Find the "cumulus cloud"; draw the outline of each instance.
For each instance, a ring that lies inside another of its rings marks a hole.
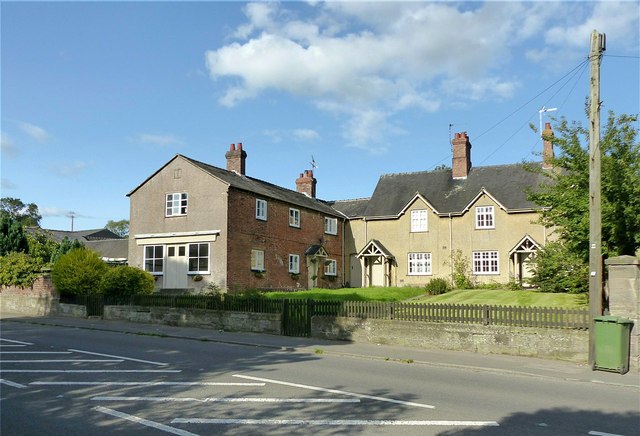
[[[11,158],[16,157],[19,151],[14,142],[5,132],[1,132],[0,147],[0,151],[3,158]]]
[[[29,136],[39,142],[47,142],[50,138],[49,133],[44,129],[36,125],[25,122],[19,122],[18,124],[20,129]]]
[[[139,142],[165,147],[172,146],[177,146],[185,144],[182,140],[172,135],[164,134],[155,134],[144,133],[137,135],[136,140]]]
[[[345,121],[345,137],[352,138],[354,145],[379,151],[384,148],[386,134],[379,126],[393,129],[393,117],[400,111],[417,110],[429,113],[439,109],[452,92],[458,92],[457,99],[466,102],[509,99],[520,85],[520,79],[503,75],[503,66],[522,54],[524,45],[546,45],[529,51],[528,60],[541,60],[565,50],[579,51],[578,41],[589,33],[584,29],[599,23],[610,23],[624,11],[623,27],[637,25],[637,15],[628,10],[638,6],[633,3],[618,4],[610,11],[608,3],[587,4],[500,2],[471,3],[425,2],[311,2],[294,8],[285,3],[249,3],[244,10],[247,20],[232,36],[236,40],[204,54],[209,76],[221,85],[220,105],[231,107],[258,96],[266,90],[276,90],[307,98],[320,108],[351,107],[350,119]]]
[[[320,134],[316,131],[311,129],[301,128],[303,129],[296,129],[291,133],[293,133],[293,137],[297,140],[305,141],[309,141],[316,140],[320,138]]]
[[[59,164],[49,166],[53,173],[61,177],[71,177],[81,173],[92,166],[93,164],[77,160],[76,161]]]

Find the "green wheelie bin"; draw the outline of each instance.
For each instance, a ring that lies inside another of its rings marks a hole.
[[[616,316],[608,315],[602,316],[594,317],[595,339],[595,351],[593,369],[606,371],[617,372],[624,375],[629,369],[630,333],[633,326],[633,321]]]

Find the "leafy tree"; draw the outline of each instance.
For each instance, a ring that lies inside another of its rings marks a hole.
[[[41,270],[43,263],[41,259],[34,257],[22,252],[12,252],[0,257],[0,286],[18,286],[25,287],[32,286],[34,282],[41,274]]]
[[[91,250],[83,248],[75,248],[60,257],[53,266],[52,271],[52,281],[57,291],[62,294],[73,294],[84,295],[101,293],[101,282],[102,278],[109,268],[100,258],[97,253]]]
[[[84,248],[84,244],[77,240],[71,240],[66,237],[60,242],[55,250],[51,253],[50,262],[54,263],[63,255],[67,253],[73,249],[79,249]]]
[[[102,292],[106,295],[118,295],[149,294],[153,293],[155,286],[155,279],[150,273],[134,267],[126,266],[116,266],[108,270],[102,279],[101,286]]]
[[[129,230],[129,221],[125,219],[117,221],[109,220],[105,226],[105,228],[124,238],[128,236]]]
[[[7,215],[18,221],[22,226],[39,226],[42,217],[39,212],[37,205],[33,203],[25,204],[20,199],[8,197],[0,198],[0,215],[3,217]]]
[[[12,252],[19,252],[28,253],[29,245],[21,224],[8,214],[3,214],[0,220],[0,257]]]
[[[48,236],[43,230],[35,233],[27,233],[26,236],[28,243],[28,254],[34,258],[40,259],[43,264],[46,264],[52,262],[52,256],[59,248],[60,244],[59,244]]]
[[[602,153],[601,175],[602,183],[602,234],[603,256],[633,255],[640,246],[640,145],[637,140],[637,116],[622,115],[617,117],[611,111],[600,142]],[[535,191],[529,191],[529,199],[543,206],[549,206],[542,213],[541,223],[554,228],[567,249],[587,262],[589,255],[589,162],[588,142],[589,131],[578,123],[569,124],[563,119],[555,129],[554,146],[560,150],[559,156],[552,160],[555,171],[542,172],[550,180]]]
[[[542,211],[541,222],[555,231],[559,238],[558,244],[549,244],[536,256],[533,283],[548,291],[585,292],[588,288],[589,229],[589,130],[576,122],[570,124],[563,118],[555,128],[554,138],[544,138],[553,142],[559,153],[551,162],[554,169],[546,172],[539,167],[530,166],[531,171],[540,171],[548,180],[537,189],[528,191],[529,199],[547,208]],[[640,145],[637,140],[637,116],[621,115],[617,117],[610,111],[600,142],[602,154],[601,169],[602,247],[604,256],[633,255],[640,247]]]

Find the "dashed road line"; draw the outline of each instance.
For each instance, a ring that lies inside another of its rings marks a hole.
[[[180,397],[161,397],[123,396],[98,396],[90,398],[94,401],[136,401],[159,402],[198,402],[202,403],[213,402],[226,402],[249,403],[359,403],[361,399],[340,399],[318,398],[269,398],[247,397],[216,397],[202,398]]]
[[[93,410],[130,421],[137,423],[160,430],[165,432],[182,436],[198,436],[197,434],[186,431],[142,418],[115,410],[107,408],[100,406],[95,406]]]
[[[615,434],[611,433],[596,431],[591,431],[587,434],[589,435],[596,436],[625,436],[623,435]]]
[[[265,382],[306,389],[343,395],[351,396],[375,400],[416,407],[434,409],[436,406],[419,403],[417,403],[370,395],[354,393],[340,390],[332,389],[294,383],[270,379],[249,376],[238,374],[234,374],[233,377]]]
[[[27,345],[35,345],[32,343],[22,341],[6,339],[4,338],[0,338],[0,341],[9,342],[14,344]]]
[[[133,358],[122,356],[113,355],[94,352],[84,350],[72,349],[67,349],[72,352],[82,353],[100,356],[121,359],[125,360],[138,362],[161,366],[165,366],[169,363],[158,362]]]
[[[116,386],[227,386],[260,387],[265,386],[266,383],[218,382],[88,382],[84,381],[72,382],[67,381],[53,382],[45,382],[38,381],[29,383],[31,385],[49,385],[53,386],[58,385],[67,385],[102,386],[100,385],[109,386],[111,385]]]
[[[30,360],[0,360],[0,364],[9,363],[120,363],[125,360],[119,359],[32,359]]]
[[[332,419],[320,420],[290,419],[219,419],[197,418],[176,418],[171,421],[172,424],[219,424],[264,425],[305,425],[328,426],[448,426],[495,427],[500,425],[495,421],[464,421],[442,420],[330,420]]]
[[[12,387],[19,388],[25,388],[28,386],[18,383],[14,382],[4,379],[0,379],[0,384],[4,384]]]
[[[178,373],[182,370],[64,370],[60,369],[38,370],[21,370],[23,369],[9,370],[0,368],[0,373]]]
[[[71,354],[71,352],[69,351],[0,351],[0,355],[11,354],[39,354],[37,355],[46,354]]]

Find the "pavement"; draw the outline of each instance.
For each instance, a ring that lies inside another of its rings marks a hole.
[[[303,338],[241,332],[233,332],[203,328],[137,323],[122,321],[103,320],[99,318],[75,318],[55,316],[28,316],[3,312],[0,316],[2,323],[10,322],[61,327],[166,337],[277,349],[287,352],[305,353],[341,356],[350,358],[373,359],[420,365],[455,367],[470,371],[488,371],[528,377],[538,377],[597,384],[615,385],[640,390],[640,370],[632,369],[625,375],[603,371],[593,371],[589,365],[562,361],[503,355],[487,355],[470,352],[424,349],[387,345],[341,341],[330,341],[313,338]]]

